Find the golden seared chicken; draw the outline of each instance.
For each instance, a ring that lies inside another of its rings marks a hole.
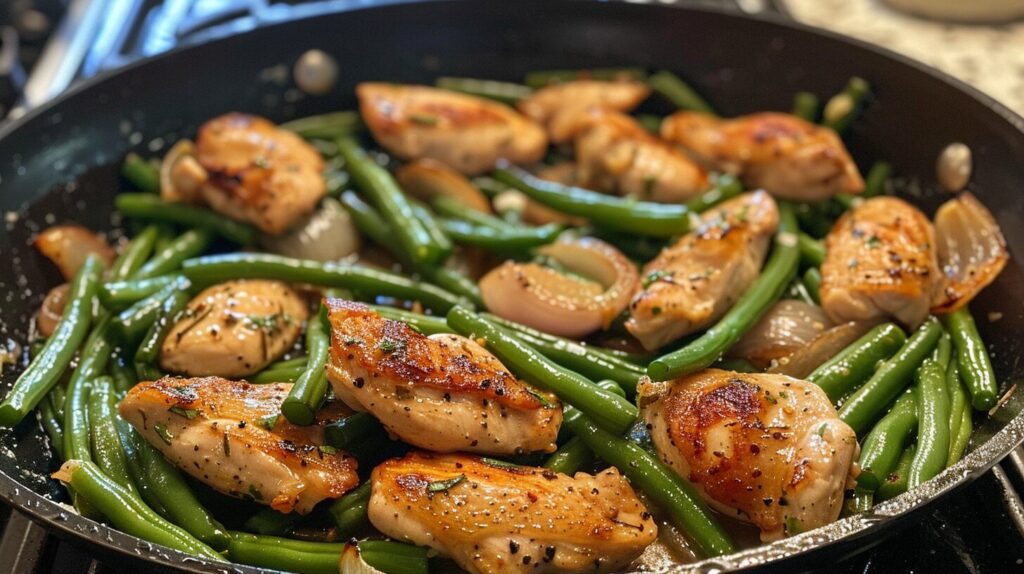
[[[504,158],[514,163],[530,163],[541,160],[547,148],[547,139],[541,127],[506,105],[472,96],[425,86],[378,83],[362,83],[356,88],[361,114],[377,142],[396,156],[408,160],[426,158],[440,161],[465,174],[477,174],[492,169],[498,159]]]
[[[281,356],[294,345],[308,316],[308,306],[297,293],[282,282],[267,280],[238,280],[215,285],[204,290],[191,300],[178,322],[170,330],[161,347],[160,364],[165,371],[193,376],[211,375],[235,378],[254,374]]]
[[[625,567],[656,539],[657,526],[619,471],[612,467],[594,476],[579,472],[573,477],[541,468],[497,464],[471,455],[441,455],[413,452],[400,459],[391,459],[374,469],[368,513],[372,525],[390,537],[433,548],[456,561],[461,568],[475,574],[530,572],[609,572]]]
[[[624,326],[648,349],[653,350],[710,324],[724,315],[757,278],[778,224],[778,208],[771,196],[761,190],[736,197],[704,213],[700,226],[663,251],[643,268],[641,287],[629,306],[630,317]]]
[[[650,88],[644,83],[632,81],[618,81],[577,80],[553,85],[539,89],[530,96],[519,101],[517,106],[520,111],[545,127],[549,137],[553,143],[563,143],[571,140],[588,121],[588,109],[597,108],[621,112],[629,112],[641,103],[650,94]]]
[[[708,175],[704,169],[686,156],[652,135],[632,118],[624,114],[591,108],[587,126],[581,130],[574,139],[579,181],[585,186],[622,195],[632,195],[643,200],[671,203],[683,202],[705,190],[708,185]]]
[[[283,512],[308,513],[319,501],[338,497],[358,485],[357,462],[351,455],[324,445],[324,425],[344,418],[352,412],[338,401],[331,401],[319,410],[314,425],[302,427],[293,425],[280,415],[280,407],[292,387],[289,383],[259,385],[213,377],[187,379],[165,377],[157,381],[137,384],[119,403],[119,413],[144,437],[180,468],[202,482],[230,496],[251,499]]]
[[[336,299],[327,299],[331,330],[331,350],[327,373],[336,395],[354,409],[371,413],[392,433],[408,443],[421,448],[439,452],[464,451],[494,454],[508,454],[538,451],[553,452],[562,417],[560,405],[554,397],[543,397],[518,380],[492,355],[475,342],[456,335],[442,334],[426,337],[402,322],[385,319],[364,305]]]
[[[695,112],[678,112],[662,121],[661,134],[664,139],[679,145],[708,167],[738,174],[749,187],[765,189],[777,197],[801,201],[816,201],[829,198],[837,193],[860,193],[865,186],[856,166],[839,137],[830,129],[818,126],[789,114],[766,112],[730,119],[722,119]]]
[[[213,209],[231,218],[254,224],[266,233],[274,235],[282,233],[313,212],[326,190],[323,159],[316,149],[296,134],[278,127],[264,118],[238,113],[229,113],[210,120],[200,127],[194,147],[188,142],[179,143],[166,158],[163,170],[161,193],[166,200],[208,204]]]
[[[693,482],[709,504],[726,514],[751,522],[760,529],[762,540],[769,541],[825,525],[837,519],[843,503],[845,489],[851,486],[858,471],[854,463],[860,450],[853,430],[839,418],[834,407],[819,386],[783,375],[739,373],[710,369],[664,383],[641,382],[638,401],[659,457],[683,477]]]
[[[942,279],[937,260],[935,234],[931,222],[915,207],[900,199],[882,196],[870,199],[848,211],[836,223],[826,239],[826,257],[821,267],[822,279],[820,290],[822,307],[834,322],[893,317],[913,329],[927,317],[933,299],[942,290]]]

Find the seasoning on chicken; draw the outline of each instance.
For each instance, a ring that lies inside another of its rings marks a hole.
[[[308,316],[307,305],[294,290],[282,282],[266,280],[238,280],[212,286],[204,290],[191,300],[182,316],[169,332],[162,345],[159,364],[166,371],[193,376],[211,375],[232,378],[242,377],[256,373],[278,358],[294,345]]]
[[[864,189],[864,183],[855,164],[838,136],[832,130],[812,124],[792,115],[770,112],[753,114],[732,119],[722,119],[696,112],[677,112],[663,121],[661,131],[662,138],[680,146],[710,168],[738,174],[748,187],[765,189],[777,197],[801,201],[816,201],[826,199],[840,192],[858,194]]]
[[[894,317],[912,329],[926,318],[933,300],[942,289],[942,279],[937,260],[934,228],[925,215],[905,201],[892,197],[877,197],[868,200],[844,214],[834,226],[826,239],[826,257],[821,267],[822,279],[820,290],[822,307],[834,322],[890,317]]]
[[[372,83],[361,83],[356,89],[362,117],[378,143],[398,157],[408,160],[427,158],[438,160],[465,174],[478,174],[492,169],[498,159],[504,158],[514,163],[531,163],[541,160],[547,148],[547,139],[541,127],[506,105],[472,96],[425,86]]]
[[[496,358],[475,342],[456,335],[442,334],[425,337],[404,323],[385,319],[364,305],[336,299],[327,299],[331,327],[331,353],[326,372],[336,395],[356,411],[369,411],[393,434],[414,446],[438,452],[465,451],[494,454],[510,454],[537,451],[553,452],[562,417],[560,406],[554,396],[543,396],[515,378]]]
[[[165,167],[170,185],[161,185],[161,194],[167,201],[183,201],[208,204],[211,208],[231,218],[254,224],[266,233],[274,235],[284,232],[313,211],[326,191],[323,159],[316,149],[296,134],[279,128],[264,118],[238,113],[229,113],[210,120],[199,129],[194,149],[187,142],[181,143],[170,154]]]
[[[578,80],[547,86],[518,102],[517,106],[520,111],[545,127],[549,137],[553,143],[563,143],[571,140],[588,121],[588,111],[595,108],[628,113],[641,103],[650,94],[650,89],[645,83],[633,81],[612,81]]]
[[[682,476],[692,482],[711,506],[732,516],[751,522],[761,530],[761,540],[769,541],[825,525],[837,519],[844,500],[844,492],[859,471],[853,463],[860,452],[854,431],[840,419],[828,398],[817,385],[782,375],[738,373],[709,369],[673,381],[654,383],[644,379],[639,388],[641,410],[660,458]]]
[[[657,536],[657,526],[625,479],[613,467],[592,476],[581,472],[572,477],[541,468],[517,466],[466,455],[439,455],[415,452],[383,463],[374,470],[368,512],[371,523],[387,536],[430,547],[455,560],[462,569],[475,574],[530,572],[609,572],[628,566]]]
[[[683,154],[651,134],[632,118],[620,113],[591,108],[586,126],[574,139],[579,181],[586,187],[621,195],[631,195],[643,200],[670,203],[684,202],[708,188],[708,174],[704,169]]]
[[[280,413],[280,407],[293,385],[287,383],[258,385],[212,377],[192,379],[165,377],[157,381],[139,383],[119,403],[119,414],[172,462],[197,479],[225,494],[266,504],[283,513],[294,511],[306,514],[321,500],[336,498],[358,485],[357,462],[351,455],[324,445],[324,426],[349,415],[351,411],[338,401],[331,401],[318,411],[315,424],[303,427],[292,425]]]
[[[653,350],[710,324],[724,315],[757,278],[778,224],[779,215],[776,203],[766,192],[758,191],[734,198],[703,214],[699,227],[662,252],[643,268],[641,287],[629,306],[630,317],[625,326],[647,349]]]

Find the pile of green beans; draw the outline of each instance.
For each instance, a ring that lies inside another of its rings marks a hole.
[[[919,395],[916,389],[912,389],[900,397],[892,408],[874,427],[863,441],[859,463],[862,473],[857,477],[858,487],[870,491],[876,491],[888,475],[894,470],[908,440],[918,425]]]
[[[281,407],[281,411],[290,422],[297,425],[306,426],[313,424],[318,410],[326,397],[328,386],[325,368],[328,357],[330,345],[329,329],[326,316],[326,308],[321,305],[318,313],[310,319],[306,329],[306,350],[308,354],[307,367],[295,382]]]
[[[163,222],[192,227],[210,232],[243,246],[248,246],[256,243],[259,233],[254,227],[223,216],[204,208],[178,203],[167,202],[152,194],[121,193],[115,199],[115,207],[125,216]]]
[[[821,387],[832,401],[836,402],[870,377],[879,363],[892,357],[905,343],[906,337],[902,330],[893,323],[885,323],[874,328],[832,358],[821,365],[805,378]]]

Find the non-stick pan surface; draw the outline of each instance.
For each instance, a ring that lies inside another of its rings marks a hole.
[[[0,237],[0,343],[26,341],[26,326],[47,288],[58,281],[55,270],[28,245],[34,233],[50,223],[76,221],[93,228],[116,229],[111,200],[121,186],[116,165],[128,150],[155,156],[210,117],[231,110],[261,114],[275,120],[353,107],[352,87],[359,81],[431,82],[438,74],[516,80],[533,69],[639,66],[670,69],[683,75],[726,115],[769,109],[788,110],[793,92],[805,89],[825,96],[839,91],[852,74],[869,79],[876,97],[848,135],[848,143],[863,169],[876,159],[888,159],[902,179],[902,191],[929,210],[941,201],[934,179],[935,156],[948,142],[963,141],[974,151],[973,190],[999,219],[1015,260],[973,306],[1005,388],[1022,376],[1020,334],[1024,332],[1024,281],[1019,262],[1024,255],[1024,120],[999,104],[952,79],[883,50],[795,24],[691,8],[616,3],[521,0],[513,2],[456,1],[390,5],[349,11],[273,26],[153,58],[80,86],[0,131],[0,211],[5,218]],[[1017,395],[993,416],[984,418],[968,457],[927,484],[862,515],[793,538],[731,556],[684,567],[698,572],[768,565],[788,571],[827,564],[868,547],[903,522],[919,507],[981,474],[1024,438],[1024,402]],[[57,464],[34,417],[13,431],[0,434],[0,498],[59,533],[79,540],[111,561],[146,561],[150,567],[203,571],[258,571],[252,568],[208,564],[149,544],[78,516],[58,503],[62,491],[48,476]],[[330,96],[305,98],[291,85],[290,66],[303,51],[317,47],[337,57],[341,79]],[[2,382],[8,389],[20,369],[5,369]]]

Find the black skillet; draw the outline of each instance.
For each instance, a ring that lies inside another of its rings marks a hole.
[[[0,341],[26,341],[26,327],[45,290],[57,282],[55,270],[28,245],[34,233],[51,222],[74,221],[93,228],[117,228],[111,200],[122,185],[115,166],[128,150],[154,155],[210,117],[231,110],[251,112],[276,120],[353,107],[352,86],[363,79],[430,83],[438,74],[514,80],[535,69],[637,66],[675,70],[691,82],[725,115],[790,107],[792,93],[803,89],[825,96],[839,91],[852,74],[868,78],[876,96],[847,139],[862,169],[876,159],[887,159],[903,179],[903,191],[929,210],[938,204],[933,164],[938,152],[951,141],[964,141],[974,150],[973,190],[999,219],[1015,260],[973,306],[1005,389],[1022,375],[1020,334],[1024,332],[1024,279],[1019,262],[1024,255],[1024,119],[966,85],[887,51],[792,23],[693,8],[615,3],[528,0],[500,2],[456,1],[390,5],[349,11],[273,26],[150,59],[78,87],[0,131],[0,211],[6,219],[0,234]],[[922,506],[981,475],[1024,438],[1024,401],[1017,395],[992,417],[982,418],[968,457],[932,481],[863,515],[767,546],[679,568],[699,572],[766,566],[787,571],[825,565],[871,546],[906,523]],[[62,490],[47,477],[57,464],[35,419],[0,434],[0,498],[57,533],[75,539],[110,562],[142,562],[163,569],[254,572],[259,569],[209,564],[144,542],[78,516],[53,501],[62,499]],[[290,83],[289,68],[301,53],[311,48],[326,50],[340,61],[340,81],[330,96],[302,98]],[[5,389],[15,380],[17,370],[6,369],[2,378]]]

